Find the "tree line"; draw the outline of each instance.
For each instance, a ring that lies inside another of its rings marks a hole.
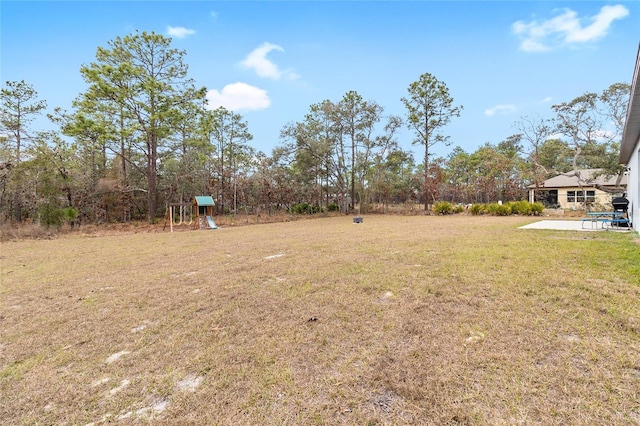
[[[383,107],[351,90],[338,100],[324,100],[310,106],[301,121],[284,124],[279,143],[269,155],[252,148],[249,126],[240,114],[223,108],[207,109],[206,91],[189,78],[185,51],[172,48],[171,39],[154,33],[136,32],[98,47],[95,60],[79,69],[88,89],[76,97],[69,112],[57,107],[47,117],[56,125],[57,131],[32,130],[32,122],[48,108],[33,86],[23,81],[7,81],[1,91],[0,154],[0,221],[17,223],[32,221],[47,224],[156,220],[170,203],[188,203],[196,195],[213,195],[218,214],[271,214],[304,204],[325,210],[368,212],[400,204],[429,207],[437,201],[468,203],[519,200],[525,198],[527,185],[540,185],[546,178],[559,173],[579,175],[582,168],[601,168],[611,175],[620,173],[617,158],[630,88],[629,84],[615,83],[601,93],[587,93],[571,101],[552,106],[550,118],[523,117],[515,124],[516,132],[497,144],[486,143],[471,154],[456,146],[447,157],[434,157],[430,149],[436,144],[451,145],[443,130],[449,122],[462,114],[463,106],[455,105],[446,84],[427,72],[411,85],[402,99],[407,116],[385,116]],[[402,127],[413,131],[413,145],[422,146],[424,155],[418,162],[411,151],[401,149],[396,136]]]

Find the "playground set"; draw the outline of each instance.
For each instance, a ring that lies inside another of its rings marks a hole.
[[[167,206],[167,212],[165,216],[164,231],[168,223],[170,226],[170,232],[173,232],[173,227],[182,225],[193,226],[193,229],[218,229],[213,219],[213,208],[215,204],[212,196],[196,196],[192,203],[169,203]]]

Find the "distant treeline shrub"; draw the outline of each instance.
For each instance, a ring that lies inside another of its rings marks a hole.
[[[79,214],[76,209],[72,207],[62,208],[58,208],[50,204],[41,205],[38,210],[40,216],[40,220],[47,228],[50,226],[60,226],[64,223],[69,223],[73,224]]]
[[[290,212],[293,214],[313,214],[317,213],[322,212],[322,208],[319,206],[306,203],[299,203],[294,205],[290,208]]]
[[[501,204],[497,203],[483,204],[472,204],[470,211],[472,215],[480,215],[484,214],[497,216],[520,215],[528,216],[535,215],[535,216],[540,215],[544,209],[544,205],[541,203],[531,203],[527,201],[514,201]]]

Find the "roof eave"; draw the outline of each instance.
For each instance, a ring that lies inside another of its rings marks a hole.
[[[634,148],[640,138],[640,81],[639,77],[640,71],[640,43],[639,45],[633,79],[631,87],[631,91],[623,135],[621,144],[619,160],[620,164],[627,165],[631,157]]]

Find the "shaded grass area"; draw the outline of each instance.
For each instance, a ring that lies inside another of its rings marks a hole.
[[[363,224],[354,224],[346,217],[192,232],[123,235],[2,243],[0,300],[0,417],[4,424],[93,424],[151,422],[158,424],[259,424],[263,425],[362,424],[640,424],[640,250],[630,233],[517,230],[528,218],[460,217],[366,217]]]

